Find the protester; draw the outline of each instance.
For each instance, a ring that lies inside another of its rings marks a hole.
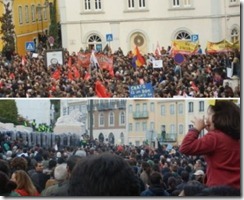
[[[17,185],[17,187],[15,191],[16,192],[22,196],[38,196],[40,195],[33,183],[28,174],[23,170],[16,170],[12,175],[11,180],[15,182]]]
[[[114,155],[110,153],[104,153],[104,154],[85,157],[76,165],[72,172],[70,180],[69,191],[69,196],[140,196],[140,185],[139,178],[135,174],[133,170],[130,166],[125,160],[118,156]]]
[[[205,155],[205,158],[207,165],[205,180],[206,187],[207,186],[227,185],[235,188],[240,189],[241,180],[240,179],[240,160],[241,156],[240,151],[240,108],[234,103],[230,100],[215,100],[214,105],[210,105],[208,109],[206,119],[203,117],[197,117],[193,120],[194,128],[191,128],[183,140],[180,146],[180,152],[187,155]],[[204,128],[209,132],[201,138],[198,137],[200,133]]]
[[[205,54],[199,53],[195,55],[184,55],[184,63],[177,63],[173,55],[166,54],[158,56],[151,53],[145,54],[140,57],[143,64],[139,66],[135,65],[135,60],[136,56],[131,52],[126,55],[123,54],[121,49],[111,54],[111,52],[97,52],[91,57],[91,52],[87,51],[82,54],[78,53],[71,54],[64,48],[64,63],[47,66],[44,59],[45,52],[42,52],[37,58],[33,58],[29,51],[25,56],[14,55],[9,64],[5,66],[5,58],[0,57],[0,97],[7,98],[32,98],[36,97],[63,98],[76,98],[97,97],[124,98],[133,97],[130,90],[132,86],[137,86],[149,84],[153,92],[151,97],[160,98],[172,98],[175,96],[187,97],[216,98],[227,97],[223,90],[224,86],[222,84],[224,79],[230,79],[234,75],[240,78],[240,62],[238,58],[238,52],[234,52],[210,54]],[[159,68],[153,67],[153,62],[156,58],[162,60],[163,66]],[[228,75],[227,72],[232,62],[230,57],[235,58],[233,62],[234,67],[232,75]],[[90,60],[97,60],[99,59],[101,63],[97,66],[97,61],[95,62],[97,67],[92,67]],[[81,58],[85,56],[88,61],[88,66]],[[240,96],[240,87],[234,94]]]

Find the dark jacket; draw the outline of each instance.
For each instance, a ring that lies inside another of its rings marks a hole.
[[[140,196],[169,196],[169,193],[166,191],[160,186],[152,186],[154,187],[150,187],[141,193]]]

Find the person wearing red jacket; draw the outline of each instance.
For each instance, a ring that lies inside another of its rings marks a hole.
[[[228,100],[215,100],[215,104],[209,106],[206,119],[197,117],[191,122],[194,124],[194,128],[190,129],[180,145],[179,151],[186,155],[204,155],[205,160],[207,164],[205,183],[207,187],[223,185],[227,185],[235,188],[240,189],[240,118],[240,107],[232,101]],[[209,132],[200,138],[198,137],[200,133],[204,128]]]

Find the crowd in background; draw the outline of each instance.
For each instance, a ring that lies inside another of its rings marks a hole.
[[[212,98],[235,97],[240,97],[240,84],[233,89],[229,84],[224,85],[223,80],[232,78],[227,76],[228,68],[233,67],[233,77],[240,78],[240,51],[212,54],[206,54],[200,53],[193,55],[184,55],[184,62],[177,64],[173,56],[166,50],[162,48],[160,57],[152,53],[144,54],[145,65],[139,67],[133,67],[133,52],[131,51],[125,54],[120,48],[112,54],[111,51],[101,52],[97,52],[112,55],[113,61],[112,72],[105,69],[101,69],[91,66],[87,68],[77,63],[78,58],[78,54],[64,49],[64,65],[54,64],[48,66],[46,65],[45,51],[40,51],[36,57],[29,51],[25,56],[13,55],[10,60],[4,57],[0,56],[0,97],[9,98],[15,98],[22,97],[26,98],[39,97],[56,97],[60,98],[64,97],[68,98],[77,97],[99,97],[96,87],[97,80],[101,87],[105,88],[106,97],[116,98],[125,98],[130,97],[130,87],[143,84],[150,83],[153,89],[153,97],[158,98],[171,98],[175,96],[190,97]],[[152,62],[161,58],[163,67],[159,68],[154,68]],[[57,68],[60,74],[58,78],[54,78],[54,74]],[[75,66],[75,71],[71,70],[69,65]]]

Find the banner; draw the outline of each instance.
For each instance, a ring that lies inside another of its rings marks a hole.
[[[215,53],[227,52],[232,51],[235,49],[235,45],[234,47],[233,43],[226,41],[228,40],[223,40],[221,41],[216,43],[212,42],[209,42],[208,40],[207,45],[206,52],[210,54]]]
[[[153,60],[153,68],[162,68],[163,67],[163,63],[162,60]]]
[[[173,54],[173,56],[177,54],[177,53],[189,55],[197,53],[199,43],[192,42],[188,41],[178,40],[173,40],[172,43],[171,47],[172,51],[171,49],[171,54]]]
[[[88,68],[90,64],[90,61],[91,53],[78,53],[78,64],[84,68]]]
[[[104,69],[110,72],[108,73],[113,77],[114,77],[113,64],[113,56],[108,56],[104,54],[96,54],[96,57],[99,64],[100,69]]]
[[[154,97],[154,91],[151,83],[147,83],[147,84],[140,85],[130,86],[129,91],[130,93],[130,97],[133,98],[145,98]]]

